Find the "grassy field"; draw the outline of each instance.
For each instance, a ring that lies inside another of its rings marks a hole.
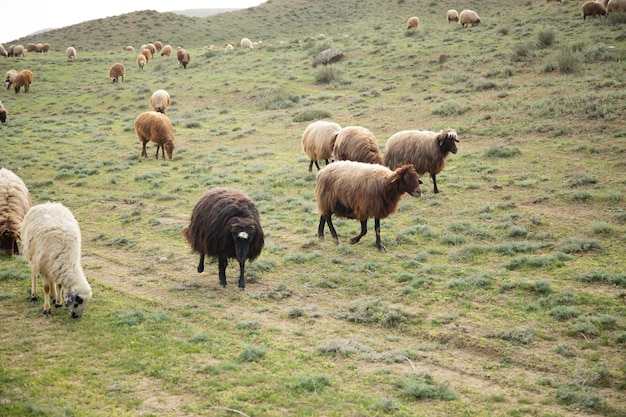
[[[0,416],[542,416],[626,416],[626,72],[626,19],[620,16],[582,21],[577,3],[513,2],[507,7],[494,0],[459,4],[416,0],[343,2],[271,0],[260,7],[200,19],[148,11],[88,22],[18,42],[50,42],[52,52],[0,60],[0,70],[31,68],[36,78],[28,94],[2,90],[0,98],[9,111],[7,123],[0,126],[0,165],[18,174],[29,188],[34,204],[57,200],[70,208],[81,226],[83,242],[82,264],[95,294],[81,319],[72,319],[65,309],[55,309],[49,319],[42,316],[42,301],[30,303],[30,267],[20,256],[0,260]],[[432,181],[425,175],[422,198],[404,197],[397,212],[380,223],[387,254],[375,250],[373,229],[355,246],[347,241],[360,230],[357,220],[335,220],[341,244],[316,238],[315,178],[299,145],[305,127],[317,118],[370,128],[383,151],[387,138],[400,129],[456,129],[460,147],[437,178],[441,194],[433,194]],[[256,201],[267,238],[262,256],[247,266],[246,292],[237,290],[237,267],[229,265],[226,289],[219,286],[216,261],[208,264],[203,275],[196,272],[197,260],[181,234],[200,195],[216,185],[240,188]],[[148,111],[151,92],[163,87],[174,99],[167,113],[175,125],[177,147],[172,160],[144,159],[132,125],[139,112]],[[187,70],[179,68],[175,57],[154,57],[142,73],[135,67],[135,55],[121,47],[156,41],[185,46],[193,56]],[[474,8],[484,23],[467,29],[444,21],[448,8]],[[329,67],[311,67],[315,55],[330,46],[344,53],[344,60]],[[245,37],[264,44],[259,50],[223,52],[221,46]],[[107,70],[115,61],[126,64],[125,82],[111,85]],[[422,26],[414,33],[404,30],[407,17],[418,14]],[[78,48],[78,60],[68,63],[63,52],[70,44]]]

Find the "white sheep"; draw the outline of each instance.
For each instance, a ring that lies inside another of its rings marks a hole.
[[[427,172],[430,173],[434,186],[434,193],[439,193],[436,181],[436,174],[440,173],[444,166],[446,159],[450,153],[457,154],[457,148],[456,143],[459,141],[455,130],[450,129],[437,132],[422,130],[407,130],[398,132],[392,135],[387,141],[384,158],[384,164],[391,169],[394,169],[405,164],[412,164],[418,175],[422,175]]]
[[[481,19],[475,11],[466,9],[461,12],[459,16],[459,22],[463,27],[471,25],[473,26],[477,24],[481,23]]]
[[[225,50],[227,51],[231,51],[235,48],[234,47],[232,43],[226,43],[224,47]]]
[[[165,90],[162,89],[155,91],[152,95],[150,99],[150,104],[153,109],[157,112],[164,114],[166,109],[170,106],[171,100],[169,93]]]
[[[161,56],[170,56],[172,52],[172,46],[168,44],[169,45],[164,45],[161,51]]]
[[[31,207],[24,218],[21,227],[21,237],[23,244],[23,254],[30,264],[32,271],[32,285],[31,298],[33,302],[37,301],[37,276],[41,277],[44,293],[44,301],[43,312],[44,316],[50,316],[50,295],[52,291],[55,299],[55,307],[61,307],[63,302],[70,309],[71,317],[76,318],[82,315],[87,304],[92,297],[92,290],[84,274],[81,264],[81,234],[79,225],[69,209],[59,203],[53,203],[49,202]]]
[[[609,0],[607,4],[606,2],[606,7],[607,13],[611,13],[616,12],[626,13],[626,0]]]
[[[0,54],[1,56],[8,57],[8,53],[5,48],[1,43],[0,46]]]
[[[352,244],[357,243],[367,232],[367,220],[373,217],[375,221],[376,245],[380,252],[386,250],[380,239],[380,219],[385,218],[395,212],[404,192],[418,198],[421,194],[420,181],[413,167],[408,164],[394,170],[381,165],[350,161],[338,161],[330,164],[317,173],[315,193],[317,208],[320,215],[320,220],[318,228],[318,235],[319,239],[324,239],[324,227],[327,223],[334,241],[338,244],[338,237],[331,220],[332,214],[342,217],[359,220],[361,224],[361,233],[350,240]]]
[[[451,9],[446,12],[446,18],[448,22],[448,23],[452,21],[458,22],[459,20],[459,15],[456,9]]]
[[[318,162],[320,160],[325,160],[327,166],[331,157],[332,157],[333,149],[337,134],[341,128],[340,124],[333,122],[320,120],[309,124],[303,133],[301,141],[302,151],[309,157],[310,161],[308,170],[312,173],[312,166],[314,163],[319,172],[320,169]]]
[[[66,50],[66,56],[68,60],[73,61],[77,58],[76,57],[77,53],[75,48],[70,46]]]
[[[410,17],[407,21],[407,30],[411,30],[415,31],[419,26],[420,22],[419,18],[416,16],[412,16],[414,17]]]
[[[240,47],[243,49],[252,49],[253,47],[253,45],[250,39],[248,38],[242,38],[240,42]]]
[[[374,135],[369,129],[361,126],[348,126],[341,129],[337,134],[334,145],[332,158],[335,160],[348,160],[376,164],[383,164],[383,158]]]
[[[0,168],[0,249],[4,250],[7,256],[20,253],[17,242],[20,238],[20,225],[25,215],[31,206],[31,201],[29,191],[21,178],[8,169]]]
[[[9,90],[13,84],[14,80],[18,73],[18,71],[14,69],[10,69],[12,70],[8,70],[5,74],[5,81],[6,89]]]

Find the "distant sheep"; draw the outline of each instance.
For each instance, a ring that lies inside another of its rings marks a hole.
[[[414,17],[410,17],[407,21],[407,30],[415,30],[419,27],[420,21],[418,17],[416,16],[412,16]]]
[[[135,52],[135,48],[133,46],[127,45],[129,46],[124,46],[123,49],[125,51],[131,52]]]
[[[154,45],[157,51],[161,51],[163,47],[163,43],[160,41],[156,41],[155,40]]]
[[[430,173],[434,186],[434,193],[439,193],[436,180],[436,174],[440,173],[444,166],[446,159],[450,153],[457,154],[457,148],[456,143],[459,142],[456,131],[450,129],[436,132],[421,130],[407,130],[398,132],[392,135],[387,141],[384,159],[384,164],[391,169],[394,169],[405,164],[412,164],[418,175],[422,175],[427,172]]]
[[[171,100],[169,93],[165,90],[161,89],[154,92],[151,97],[150,100],[151,107],[157,112],[164,114],[166,109],[170,106]]]
[[[581,15],[584,21],[587,16],[605,16],[608,12],[602,3],[594,1],[586,1],[581,7]]]
[[[240,42],[240,47],[243,49],[252,49],[253,47],[252,41],[248,38],[242,38]]]
[[[31,298],[33,302],[37,301],[37,277],[40,276],[43,284],[44,296],[43,314],[50,317],[50,293],[52,292],[55,299],[55,307],[61,307],[63,302],[70,309],[70,313],[73,318],[77,318],[82,315],[87,304],[92,297],[92,290],[84,274],[81,264],[81,234],[79,225],[69,209],[59,203],[47,203],[34,206],[26,213],[21,226],[21,236],[23,244],[23,256],[30,264],[32,271],[32,283]]]
[[[459,16],[458,12],[454,9],[451,9],[446,12],[446,18],[448,22],[448,23],[452,21],[457,22],[459,21]]]
[[[153,57],[157,50],[156,46],[152,43],[149,43],[145,45],[145,48],[149,49]]]
[[[48,43],[44,43],[43,46],[43,51],[41,52],[45,53],[48,53],[51,49],[51,45]]]
[[[341,126],[334,122],[320,120],[309,124],[302,135],[301,143],[302,151],[309,157],[310,161],[308,169],[311,173],[313,164],[320,170],[317,160],[325,160],[327,166],[332,157],[333,149],[336,138],[336,134],[341,130]]]
[[[335,160],[348,160],[368,163],[373,164],[383,164],[383,158],[374,135],[369,129],[359,126],[349,126],[343,128],[337,133],[334,145],[332,158]]]
[[[221,286],[226,287],[226,270],[228,259],[237,259],[240,267],[238,286],[240,290],[245,290],[245,264],[246,260],[254,261],[261,253],[264,246],[264,233],[261,225],[259,213],[254,203],[246,194],[239,190],[221,187],[212,189],[203,195],[193,209],[189,226],[183,230],[183,234],[191,246],[192,250],[200,255],[197,269],[198,273],[204,272],[204,262],[205,256],[217,258],[219,266],[219,279]]]
[[[114,83],[118,82],[119,78],[121,78],[122,82],[124,82],[125,68],[123,64],[119,63],[115,63],[110,67],[109,72],[109,77],[111,78],[111,82]]]
[[[324,239],[324,229],[326,222],[334,240],[338,244],[338,237],[331,219],[333,214],[342,217],[359,220],[361,224],[361,233],[350,240],[352,244],[357,243],[367,232],[367,220],[373,217],[375,221],[376,247],[381,251],[387,251],[380,238],[380,220],[394,213],[404,193],[417,197],[421,195],[420,181],[414,168],[408,164],[393,171],[386,167],[381,165],[350,161],[338,161],[330,164],[317,173],[315,193],[317,208],[320,218],[318,229],[318,235],[319,239]]]
[[[15,45],[11,45],[6,49],[7,51],[7,57],[13,57],[14,55],[14,51]]]
[[[7,118],[8,113],[7,109],[3,106],[2,102],[0,100],[0,122],[5,123]]]
[[[146,144],[152,140],[157,146],[155,158],[158,159],[160,148],[162,152],[162,158],[165,159],[165,151],[171,160],[174,148],[174,131],[173,126],[169,118],[164,114],[154,111],[149,111],[140,114],[135,121],[134,124],[136,134],[142,144],[142,151],[141,156],[147,157]]]
[[[29,52],[37,52],[38,48],[37,49],[37,44],[32,43],[28,43],[26,47],[26,51]]]
[[[9,90],[13,84],[14,80],[18,73],[18,71],[14,69],[11,69],[5,73],[5,81],[6,89]]]
[[[141,54],[145,56],[147,62],[148,61],[153,57],[153,55],[149,48],[142,48],[140,51]]]
[[[19,249],[17,243],[20,238],[20,226],[24,217],[32,205],[29,192],[21,178],[8,169],[2,168],[0,170],[0,249],[5,251],[6,256],[19,255]]]
[[[145,56],[142,54],[138,54],[136,58],[136,62],[138,66],[139,71],[143,71],[147,61]]]
[[[475,11],[469,10],[466,9],[461,12],[459,16],[459,22],[463,27],[471,25],[473,26],[481,23],[481,19]]]
[[[234,45],[231,43],[226,43],[224,47],[225,50],[228,51],[232,51],[234,49]]]
[[[30,84],[34,81],[34,77],[32,71],[25,69],[18,72],[13,81],[13,87],[16,94],[18,94],[21,88],[24,87],[24,93],[28,93],[30,88]]]
[[[8,53],[4,46],[1,43],[0,45],[0,56],[8,57]]]
[[[16,57],[23,56],[25,48],[21,45],[15,45],[13,51],[13,56]]]
[[[177,59],[179,63],[179,67],[183,67],[185,70],[190,61],[190,55],[188,51],[183,48],[181,48],[177,50]]]
[[[66,56],[68,60],[73,61],[77,58],[76,57],[77,53],[75,48],[73,47],[68,47],[66,50]]]
[[[607,13],[612,13],[616,12],[621,13],[626,13],[626,0],[609,0],[606,6]]]
[[[161,56],[170,56],[172,52],[172,46],[170,45],[164,45],[161,51]]]

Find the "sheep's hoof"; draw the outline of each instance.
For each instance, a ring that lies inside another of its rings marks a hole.
[[[386,247],[382,244],[379,246],[378,247],[379,252],[383,252],[385,253],[387,252]]]
[[[241,291],[245,291],[245,287],[239,287],[240,292]]]
[[[63,307],[63,304],[58,304],[56,303],[54,304],[55,308],[59,308]]]
[[[31,302],[33,302],[33,303],[38,301],[38,296],[31,296]]]
[[[333,242],[337,245],[339,244],[339,242],[338,238],[333,238]]]
[[[48,310],[43,310],[43,314],[45,317],[49,317],[51,316],[51,312],[48,308]]]

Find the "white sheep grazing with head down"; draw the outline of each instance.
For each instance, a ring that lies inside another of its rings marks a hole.
[[[477,13],[474,11],[466,9],[461,12],[459,16],[459,22],[463,27],[471,25],[473,26],[481,23],[481,20]]]
[[[6,89],[9,90],[13,84],[14,80],[18,73],[18,71],[14,69],[10,69],[12,70],[8,70],[5,74],[5,81]]]
[[[394,169],[405,164],[412,164],[418,175],[422,175],[427,172],[430,174],[434,184],[434,193],[439,193],[436,181],[436,174],[440,173],[444,166],[446,159],[450,153],[457,154],[457,148],[456,143],[459,141],[455,130],[450,129],[437,132],[421,130],[407,130],[398,132],[392,135],[387,141],[384,158],[384,164],[391,169]]]
[[[168,44],[163,46],[161,52],[161,56],[170,56],[172,52],[172,46]]]
[[[325,160],[327,166],[332,156],[336,135],[341,129],[340,125],[334,122],[319,120],[308,125],[302,136],[301,143],[302,151],[309,157],[310,161],[308,169],[311,173],[313,164],[320,170],[318,163],[319,160]]]
[[[253,47],[253,45],[250,39],[248,38],[242,38],[240,42],[240,47],[243,49],[252,49]]]
[[[8,169],[0,168],[0,249],[4,250],[7,256],[20,253],[17,242],[20,238],[20,226],[24,217],[31,206],[31,201],[29,192],[22,179]]]
[[[63,302],[70,309],[71,317],[76,318],[82,315],[87,304],[92,297],[92,290],[84,274],[81,264],[81,234],[79,225],[69,209],[59,203],[48,203],[31,207],[24,218],[21,227],[21,237],[23,244],[23,254],[30,264],[32,271],[32,287],[31,298],[33,302],[37,301],[37,277],[40,276],[43,284],[44,294],[43,314],[50,317],[50,292],[54,293],[55,307],[61,307]]]
[[[161,89],[154,92],[151,97],[150,100],[151,107],[157,112],[164,114],[166,109],[170,106],[171,100],[169,93],[165,90]]]
[[[407,21],[407,30],[415,30],[419,27],[420,21],[418,17],[416,16],[412,16],[414,17],[410,17]]]
[[[448,23],[452,21],[458,22],[459,20],[459,16],[458,12],[454,9],[451,9],[446,12],[446,18],[448,22]]]
[[[73,47],[68,47],[66,50],[66,56],[68,60],[73,61],[76,59],[76,55],[77,53],[75,48]]]

